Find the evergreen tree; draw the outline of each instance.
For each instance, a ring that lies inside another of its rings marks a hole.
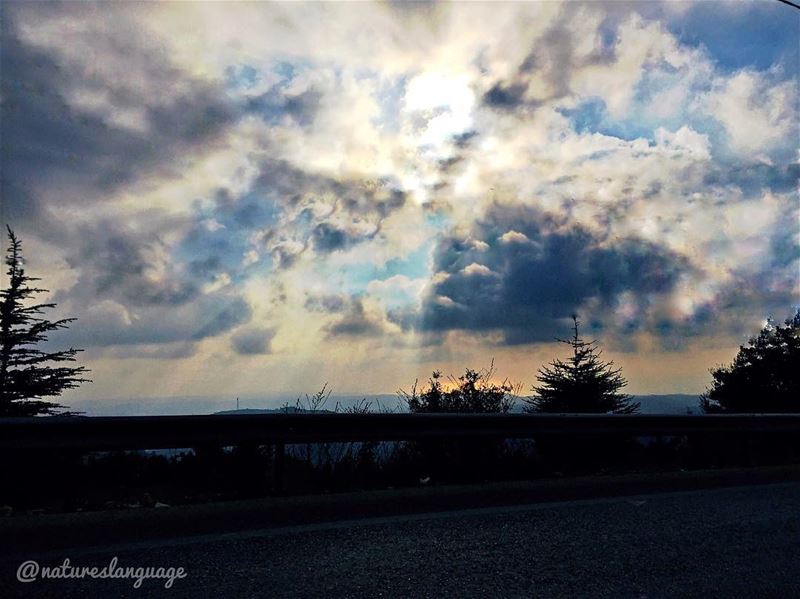
[[[526,411],[552,413],[602,413],[629,414],[638,410],[640,404],[632,401],[630,396],[619,391],[628,384],[621,374],[621,369],[613,369],[613,362],[603,362],[600,358],[601,352],[596,341],[586,342],[579,337],[579,320],[573,315],[574,333],[571,340],[557,340],[572,347],[572,355],[566,362],[556,358],[550,365],[540,368],[537,377],[539,384],[531,389],[535,394],[526,400],[530,405]]]
[[[31,297],[48,290],[29,286],[31,282],[40,279],[26,275],[21,254],[21,243],[11,229],[7,226],[9,242],[5,263],[8,267],[8,286],[0,292],[0,417],[52,414],[66,407],[41,398],[61,395],[64,390],[74,388],[87,381],[82,375],[87,372],[87,368],[60,365],[52,366],[47,363],[74,362],[78,350],[73,348],[54,352],[48,352],[36,349],[35,345],[46,340],[49,332],[65,328],[74,318],[52,321],[39,317],[45,310],[56,307],[53,303],[26,305]]]
[[[742,412],[759,413],[791,413],[800,412],[800,310],[792,318],[786,320],[783,326],[768,322],[757,337],[750,339],[747,346],[741,346],[731,366],[722,366],[711,370],[713,380],[710,388],[701,397],[701,408],[708,413]]]

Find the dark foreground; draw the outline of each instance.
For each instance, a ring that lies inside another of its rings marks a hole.
[[[60,545],[75,547],[10,555],[6,537],[0,584],[1,596],[56,597],[439,597],[443,596],[540,597],[800,597],[800,482],[474,509],[298,525],[228,533],[155,539],[87,547],[78,536]],[[115,556],[120,566],[184,567],[188,575],[166,590],[161,580],[144,580],[140,589],[133,588],[133,580],[36,580],[25,584],[16,581],[16,567],[25,559],[36,559],[42,567],[59,565],[68,557],[74,566],[105,566]]]

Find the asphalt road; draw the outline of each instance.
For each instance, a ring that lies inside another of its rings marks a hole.
[[[27,556],[0,564],[0,597],[56,597],[444,597],[800,597],[800,483],[779,484],[591,500],[368,519],[158,541]],[[57,566],[69,557],[73,566],[105,566],[115,556],[119,566],[183,567],[187,575],[165,590],[163,580],[147,579],[135,590],[133,580],[39,579],[26,583],[16,582],[15,569],[24,559],[36,559],[41,566]]]

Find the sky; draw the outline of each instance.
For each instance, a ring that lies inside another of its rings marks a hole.
[[[731,360],[739,347],[771,317],[782,321],[800,305],[799,105],[800,11],[772,0],[723,2],[344,3],[177,2],[173,3],[3,2],[0,68],[0,216],[21,237],[29,274],[39,276],[56,308],[49,316],[78,317],[69,329],[50,336],[51,347],[77,346],[94,382],[63,397],[101,402],[142,397],[311,394],[326,382],[338,393],[391,393],[438,369],[455,374],[495,362],[498,374],[530,387],[540,366],[565,352],[554,338],[568,336],[573,313],[625,375],[632,393],[701,393],[710,380],[708,369]]]

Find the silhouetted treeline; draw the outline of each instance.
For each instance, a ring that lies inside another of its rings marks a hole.
[[[713,379],[710,388],[701,397],[701,406],[706,413],[800,413],[800,310],[791,318],[782,325],[769,321],[756,338],[751,338],[746,346],[741,346],[733,362],[728,366],[720,366],[711,370]]]

